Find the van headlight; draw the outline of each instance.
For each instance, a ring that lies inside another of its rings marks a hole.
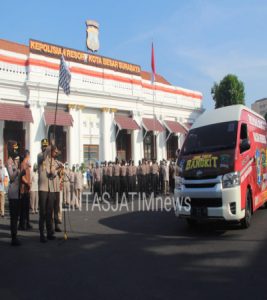
[[[240,172],[232,172],[224,175],[222,179],[222,184],[223,188],[229,188],[234,187],[240,185]]]

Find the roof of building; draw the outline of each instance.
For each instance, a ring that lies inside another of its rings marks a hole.
[[[29,53],[29,47],[25,45],[9,41],[2,39],[0,39],[0,49],[2,49],[8,51],[24,54],[28,55]]]
[[[255,103],[262,102],[263,101],[267,101],[267,98],[262,98],[260,99],[255,101]]]
[[[19,53],[27,55],[29,54],[29,46],[22,44],[6,40],[2,39],[0,39],[0,49],[2,49],[8,51]],[[158,74],[156,74],[156,82],[168,85],[171,85],[164,77]],[[141,71],[141,75],[140,73],[142,79],[151,81],[151,72],[143,71]]]
[[[158,74],[156,74],[155,78],[156,80],[155,81],[163,84],[170,85],[171,85],[164,77]],[[141,71],[141,75],[142,79],[148,80],[151,81],[151,77],[152,73],[150,72],[145,71]]]
[[[29,122],[33,122],[32,112],[31,111],[29,107],[25,107],[24,105],[7,103],[2,103],[1,101],[0,106],[0,120],[12,121]]]

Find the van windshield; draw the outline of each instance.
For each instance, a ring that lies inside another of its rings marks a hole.
[[[190,130],[188,135],[183,146],[181,155],[186,155],[207,152],[211,152],[218,151],[226,149],[234,149],[236,145],[236,141],[238,122],[236,121],[232,121],[230,122],[225,122],[201,127]]]

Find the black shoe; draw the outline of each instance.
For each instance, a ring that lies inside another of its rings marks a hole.
[[[27,231],[28,230],[33,229],[33,227],[29,222],[26,226]]]
[[[42,243],[46,243],[47,241],[46,237],[43,235],[41,235],[40,238],[40,242]]]
[[[11,245],[14,246],[20,246],[21,244],[21,242],[16,238],[12,238]]]
[[[62,232],[62,231],[59,226],[56,226],[55,228],[55,232]]]
[[[53,235],[48,235],[47,238],[49,240],[55,240],[57,238]]]

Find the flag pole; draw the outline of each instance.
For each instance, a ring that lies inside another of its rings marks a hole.
[[[65,70],[65,65],[64,56],[62,55],[60,60],[59,73],[58,83],[57,92],[56,104],[54,122],[54,129],[53,133],[54,143],[56,146],[56,124],[57,118],[58,104],[59,92],[61,79],[62,73],[61,75],[62,69]],[[64,230],[64,234],[63,241],[69,240],[68,239],[66,224],[66,210],[64,207],[63,212],[63,218]],[[66,92],[65,87],[61,85],[64,91],[65,94]],[[51,158],[51,165],[52,163],[52,156]],[[69,85],[69,81],[67,84]],[[68,91],[67,95],[69,93]]]
[[[153,155],[152,159],[156,159],[156,132],[155,134],[156,130],[155,131],[156,124],[155,107],[155,82],[156,78],[155,65],[154,54],[154,50],[153,41],[152,43],[152,50],[151,59],[152,77],[152,87],[153,93],[152,91],[153,107],[153,125],[154,129],[153,140],[153,149],[154,147]]]
[[[53,137],[55,145],[56,145],[56,135],[55,137],[56,128],[57,114],[58,106],[59,90],[60,86],[59,82],[59,78],[58,81],[57,93],[56,104],[55,113],[54,120],[54,124],[53,133]]]

